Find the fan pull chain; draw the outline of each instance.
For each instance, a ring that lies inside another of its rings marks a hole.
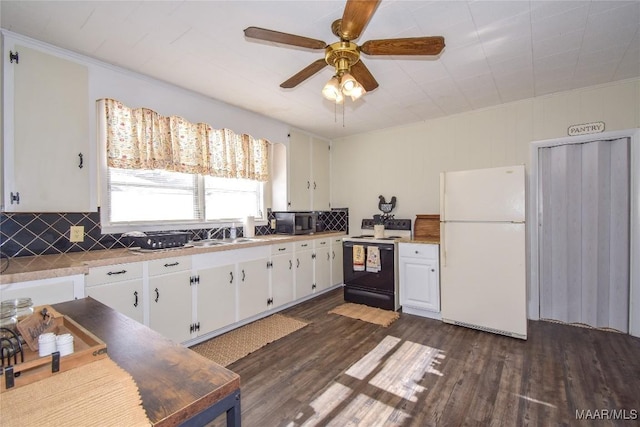
[[[343,101],[342,106],[342,126],[344,129],[345,125],[345,101]]]

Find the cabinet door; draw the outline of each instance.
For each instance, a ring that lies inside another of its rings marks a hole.
[[[272,256],[271,261],[272,265],[271,270],[271,293],[273,300],[272,308],[286,304],[294,300],[294,288],[293,284],[294,274],[293,272],[294,264],[293,254],[289,253],[290,254]]]
[[[311,210],[311,172],[310,168],[311,162],[311,150],[308,136],[301,133],[291,132],[289,143],[289,168],[290,172],[289,181],[289,197],[288,210]]]
[[[13,76],[13,121],[5,123],[5,210],[13,212],[87,212],[95,209],[90,192],[90,183],[95,183],[90,166],[94,163],[89,153],[89,121],[88,70],[85,66],[23,46],[13,46],[19,52],[19,63],[8,63],[8,51],[4,57],[8,80]],[[11,193],[19,193],[19,203],[11,201]]]
[[[314,277],[313,266],[313,250],[297,251],[295,257],[295,298],[299,299],[309,295],[313,292]]]
[[[417,258],[400,258],[401,305],[437,312],[440,311],[439,287],[437,275],[437,261]]]
[[[314,210],[330,210],[330,153],[328,141],[312,138],[312,156],[311,154],[312,163],[311,167],[312,173],[312,180],[311,184],[312,194],[312,204],[311,208]]]
[[[190,271],[182,271],[149,278],[149,327],[177,343],[188,340],[191,335],[190,327],[192,323],[192,291],[190,281]]]
[[[199,335],[204,334],[234,323],[236,319],[236,288],[235,265],[226,265],[224,266],[201,270],[198,271],[199,281],[197,288],[197,320],[200,324]]]
[[[268,304],[269,294],[269,280],[267,268],[267,259],[256,260],[239,263],[237,268],[238,306],[238,319],[242,320],[267,310],[269,308]]]
[[[142,278],[133,280],[88,287],[84,290],[86,295],[97,300],[119,312],[143,324],[143,300],[142,287],[143,289]]]
[[[314,282],[316,291],[320,291],[326,289],[330,286],[331,256],[329,247],[315,248],[314,269]]]
[[[331,266],[331,284],[335,285],[343,283],[343,254],[342,237],[338,238],[333,238],[331,241],[331,255],[332,259]]]

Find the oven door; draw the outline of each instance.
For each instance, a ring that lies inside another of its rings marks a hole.
[[[378,292],[383,292],[393,294],[395,289],[395,265],[394,244],[381,244],[365,242],[345,241],[343,244],[343,264],[344,282],[345,286],[353,286]],[[378,247],[380,254],[380,272],[370,272],[366,271],[366,256],[368,247]],[[354,245],[360,245],[364,247],[365,251],[365,271],[355,271],[353,267],[353,249]]]

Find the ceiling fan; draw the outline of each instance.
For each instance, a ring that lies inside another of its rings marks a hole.
[[[360,59],[360,54],[373,55],[437,55],[445,48],[444,38],[440,36],[371,40],[358,45],[352,41],[358,39],[379,5],[380,0],[348,0],[342,17],[331,24],[332,33],[340,39],[337,43],[327,44],[321,40],[255,27],[249,27],[244,30],[245,37],[312,49],[325,49],[325,58],[316,60],[281,84],[281,88],[293,88],[318,72],[328,65],[335,68],[335,74],[323,89],[323,96],[337,103],[342,102],[343,95],[351,96],[355,100],[366,92],[376,89],[379,85],[368,69]]]

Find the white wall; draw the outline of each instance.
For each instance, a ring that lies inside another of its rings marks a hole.
[[[529,145],[532,141],[566,136],[569,125],[598,121],[605,122],[607,131],[640,127],[640,78],[534,98],[401,127],[385,129],[333,140],[331,153],[332,173],[331,207],[350,207],[350,230],[359,230],[362,218],[369,218],[378,212],[378,194],[387,197],[396,196],[398,200],[394,213],[397,218],[415,218],[416,214],[439,213],[439,172],[519,164],[529,165]]]
[[[439,172],[446,171],[525,164],[528,176],[530,172],[530,146],[533,141],[565,137],[570,125],[600,121],[605,122],[607,131],[640,128],[640,79],[625,81],[534,98],[420,123],[357,135],[333,141],[331,153],[332,173],[331,205],[335,207],[349,207],[349,232],[358,232],[362,220],[378,213],[377,203],[380,193],[388,198],[395,195],[398,199],[394,213],[397,218],[415,219],[416,214],[439,214]],[[530,285],[532,258],[527,244],[527,268],[529,314],[536,318],[537,288]],[[635,292],[634,305],[640,307],[640,292]],[[635,330],[640,330],[640,325],[634,325]]]

